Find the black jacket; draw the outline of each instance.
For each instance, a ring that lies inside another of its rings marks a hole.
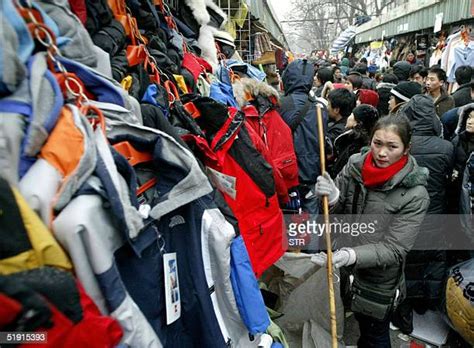
[[[428,168],[429,173],[427,189],[430,197],[430,203],[426,217],[420,229],[414,249],[407,256],[405,272],[407,287],[407,298],[416,299],[419,308],[434,308],[438,303],[440,298],[443,278],[447,267],[445,260],[446,241],[442,215],[447,213],[446,194],[446,189],[453,166],[453,147],[451,143],[441,138],[442,126],[436,114],[435,107],[431,97],[422,95],[416,95],[400,109],[399,113],[405,114],[410,121],[413,131],[411,148],[410,152],[420,166]]]
[[[337,176],[342,169],[348,162],[349,158],[354,154],[359,153],[364,146],[368,146],[369,139],[367,135],[362,134],[358,129],[352,129],[345,132],[336,138],[334,142],[335,161],[331,167],[330,165],[330,173],[333,178]]]
[[[338,137],[345,132],[345,126],[347,121],[347,117],[344,117],[338,121],[329,120],[328,125],[327,135],[329,139],[333,145],[337,137]]]
[[[454,99],[455,107],[459,107],[473,102],[474,101],[471,97],[471,90],[470,83],[468,83],[460,86],[452,95],[453,99]]]
[[[379,96],[379,102],[377,106],[377,110],[379,111],[380,117],[381,117],[385,116],[389,114],[389,107],[388,103],[391,95],[390,91],[397,85],[391,83],[381,82],[377,87],[377,92]]]
[[[427,187],[430,197],[430,205],[428,210],[428,214],[441,214],[446,212],[446,186],[453,167],[453,147],[451,143],[441,138],[442,130],[442,125],[436,113],[433,101],[429,96],[420,95],[416,95],[406,104],[399,111],[407,116],[413,129],[412,138],[412,144],[410,152],[417,161],[420,166],[428,168],[430,173]]]

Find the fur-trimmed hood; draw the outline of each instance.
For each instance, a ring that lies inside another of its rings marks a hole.
[[[201,55],[205,60],[209,62],[215,73],[218,63],[217,54],[217,50],[215,46],[214,35],[218,30],[218,29],[211,19],[210,11],[223,18],[220,28],[224,26],[227,21],[227,14],[221,10],[218,5],[213,2],[213,0],[185,0],[186,5],[190,8],[193,15],[200,28],[199,33],[198,44],[201,50]]]
[[[464,131],[465,131],[466,127],[467,118],[470,112],[474,110],[474,103],[470,103],[458,109],[458,123],[455,132],[456,135]]]
[[[279,100],[279,93],[275,89],[264,82],[260,82],[254,79],[248,78],[243,78],[236,81],[233,84],[234,95],[238,103],[239,107],[243,107],[247,102],[245,95],[245,92],[249,93],[252,97],[257,102],[261,99],[273,100],[272,104],[277,104]]]
[[[213,0],[185,0],[186,5],[192,10],[193,15],[196,20],[201,26],[209,24],[211,20],[209,13],[207,8],[208,8],[215,12],[224,19],[222,26],[227,20],[227,16],[218,5],[213,2]]]

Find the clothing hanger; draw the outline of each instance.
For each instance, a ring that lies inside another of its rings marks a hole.
[[[172,104],[176,101],[179,101],[180,99],[179,93],[177,88],[175,84],[170,80],[166,80],[163,85],[166,90],[167,90],[168,94],[168,99],[170,103],[171,104]]]
[[[62,63],[56,58],[62,54],[56,44],[56,38],[53,32],[44,22],[41,13],[33,8],[31,1],[27,1],[25,6],[19,1],[15,4],[20,14],[25,21],[30,32],[35,39],[46,49],[47,57],[47,62],[49,70],[56,76],[61,87],[62,92],[66,92],[66,95],[72,96],[79,111],[89,122],[94,130],[99,127],[105,135],[105,118],[101,110],[95,106],[90,104],[90,100],[86,95],[82,82],[77,75],[69,73]]]
[[[136,166],[136,165],[153,161],[153,155],[149,152],[142,152],[137,150],[127,141],[123,141],[113,145],[114,149],[116,150],[125,157],[131,166]]]
[[[114,149],[126,158],[129,164],[133,167],[139,164],[147,163],[153,161],[153,156],[151,152],[142,152],[137,150],[127,141],[123,141],[113,145]],[[153,187],[157,182],[156,176],[142,184],[138,187],[136,192],[136,196],[139,196]]]

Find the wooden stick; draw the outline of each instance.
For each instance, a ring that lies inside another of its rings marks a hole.
[[[323,195],[323,208],[325,227],[325,232],[327,252],[327,268],[328,290],[329,299],[330,319],[332,343],[332,348],[337,348],[338,344],[337,335],[337,330],[335,298],[332,267],[332,247],[330,231],[329,216],[329,210],[328,197]],[[323,175],[326,171],[325,154],[325,141],[323,123],[322,119],[321,106],[318,104],[316,109],[317,115],[318,128],[319,136],[319,146],[321,167],[321,171]]]

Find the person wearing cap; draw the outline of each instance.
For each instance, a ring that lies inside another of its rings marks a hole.
[[[357,95],[357,105],[364,104],[368,104],[374,107],[377,107],[379,102],[379,96],[377,92],[372,90],[366,89],[360,89],[356,95]]]
[[[389,101],[389,108],[390,114],[394,114],[407,102],[415,95],[422,93],[421,86],[417,82],[409,81],[405,81],[400,83],[396,86],[390,91],[391,95]]]

